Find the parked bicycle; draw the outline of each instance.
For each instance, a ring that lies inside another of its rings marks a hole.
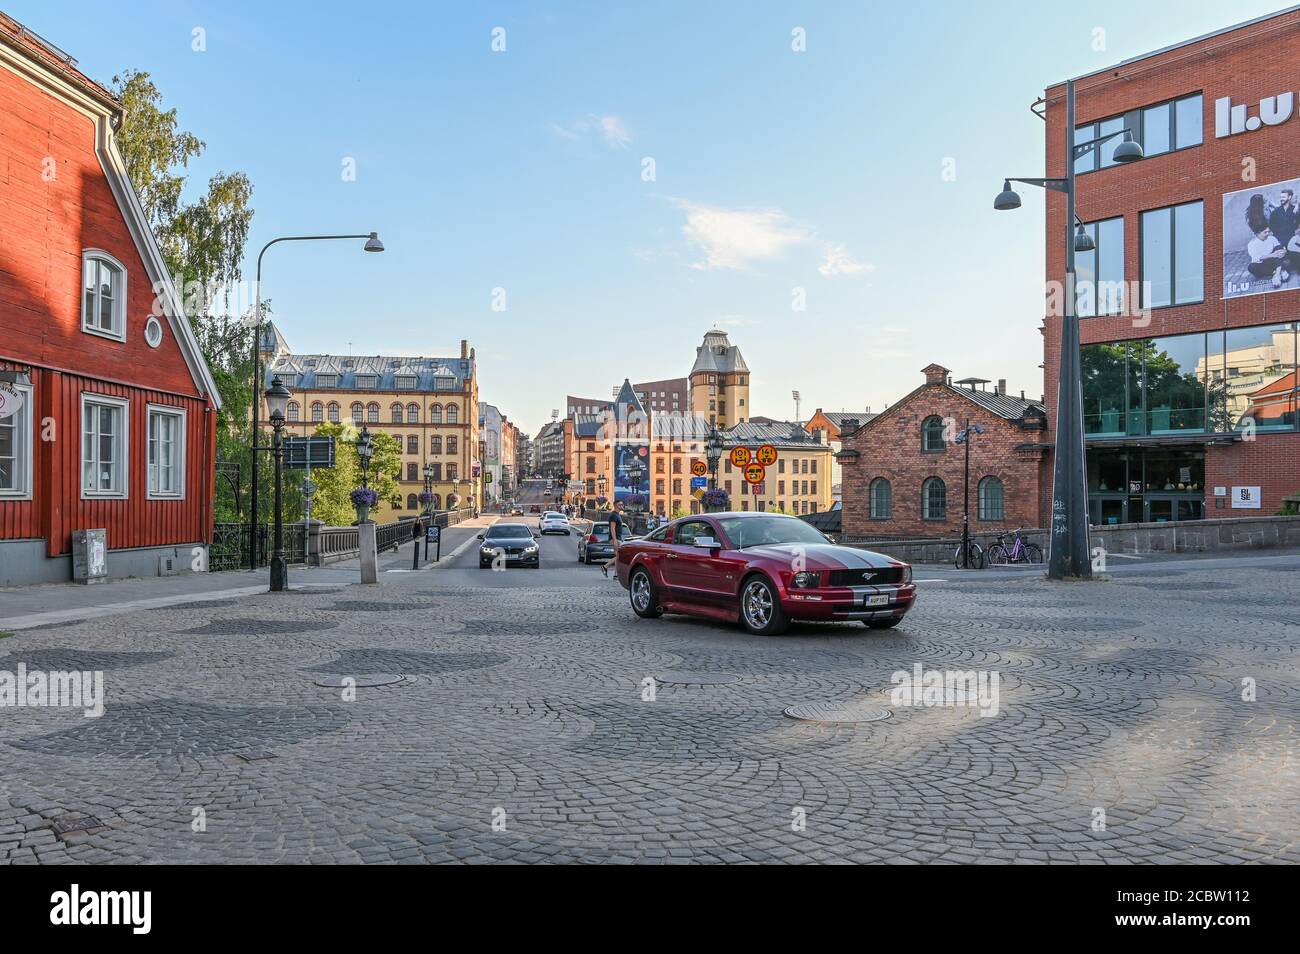
[[[987,563],[991,566],[998,566],[1016,564],[1040,564],[1044,561],[1041,549],[1037,544],[1026,541],[1019,528],[1012,533],[1003,533],[998,535],[998,541],[990,546],[986,554]]]
[[[983,549],[975,540],[970,540],[967,545],[969,549],[969,557],[968,568],[973,569],[982,569],[985,564],[985,554]],[[954,554],[954,566],[958,569],[962,569],[968,562],[964,560],[963,545],[959,543]]]

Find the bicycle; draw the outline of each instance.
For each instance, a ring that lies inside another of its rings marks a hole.
[[[987,553],[988,565],[1033,564],[1042,564],[1043,554],[1039,546],[1024,539],[1020,528],[1011,533],[1002,533],[998,535],[998,542],[990,546]]]
[[[968,544],[969,548],[969,560],[968,565],[970,569],[982,569],[985,564],[985,554],[981,546],[975,540],[970,540]],[[959,543],[954,554],[954,566],[958,569],[962,569],[966,561],[963,560],[963,545]]]

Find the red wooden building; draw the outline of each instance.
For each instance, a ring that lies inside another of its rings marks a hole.
[[[219,398],[115,143],[122,108],[109,92],[77,70],[75,60],[0,13],[0,239],[0,585],[71,579],[72,534],[79,529],[104,528],[107,536],[109,577],[157,575],[165,557],[180,571],[206,568],[206,547],[211,535],[216,414]]]

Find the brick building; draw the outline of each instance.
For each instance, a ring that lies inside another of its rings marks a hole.
[[[1002,382],[991,391],[977,388],[978,378],[954,386],[946,368],[933,363],[924,369],[925,383],[893,405],[856,428],[850,419],[841,423],[842,529],[846,539],[866,539],[875,536],[942,536],[961,532],[966,449],[952,440],[969,422],[984,427],[984,433],[975,435],[970,448],[970,517],[973,532],[1038,525],[1045,412],[1041,402],[1007,395]]]
[[[1296,71],[1263,67],[1300,57],[1300,9],[1292,8],[1135,58],[1076,79],[1076,141],[1128,128],[1146,157],[1122,165],[1113,161],[1114,141],[1076,164],[1078,212],[1098,248],[1079,257],[1078,271],[1090,519],[1093,524],[1167,521],[1275,512],[1286,495],[1300,490],[1300,417],[1297,413],[1297,321],[1300,317],[1300,245],[1295,196],[1300,187]],[[1047,176],[1065,174],[1064,83],[1045,90]],[[1047,192],[1047,280],[1061,283],[1064,273],[1065,196]],[[1055,435],[1060,318],[1049,313],[1043,324],[1049,444]],[[1047,485],[1038,524],[1045,525],[1051,490]]]

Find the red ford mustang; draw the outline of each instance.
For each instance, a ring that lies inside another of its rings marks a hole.
[[[914,603],[916,590],[909,565],[875,552],[831,544],[823,534],[797,517],[761,512],[734,512],[682,517],[642,538],[620,545],[616,565],[619,582],[629,591],[633,612],[644,618],[658,617],[665,611],[740,622],[753,633],[772,636],[786,630],[790,619],[825,621],[860,621],[873,628],[895,627]]]

